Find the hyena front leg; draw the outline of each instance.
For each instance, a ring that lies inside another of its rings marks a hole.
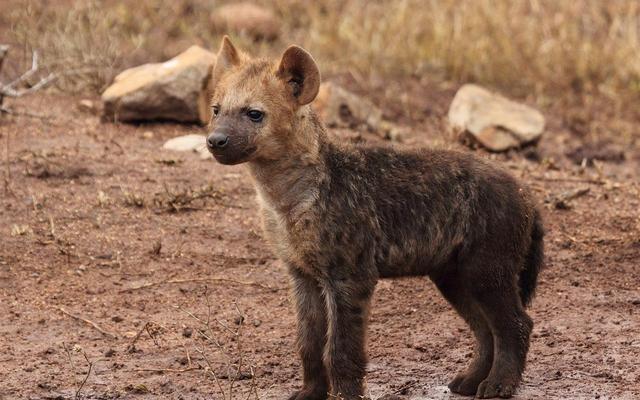
[[[290,396],[289,400],[323,400],[327,398],[329,388],[326,371],[323,362],[323,352],[326,341],[327,323],[325,305],[321,290],[317,281],[293,266],[290,270],[293,281],[297,312],[298,324],[297,328],[298,332],[297,341],[298,350],[302,360],[303,368],[303,388]]]
[[[324,361],[328,372],[331,389],[330,393],[332,397],[349,400],[354,399],[361,399],[364,394],[364,379],[366,371],[367,359],[365,348],[365,337],[371,297],[375,284],[363,281],[347,280],[329,280],[323,283],[323,289],[326,303],[328,323],[328,329],[327,342],[324,354]]]

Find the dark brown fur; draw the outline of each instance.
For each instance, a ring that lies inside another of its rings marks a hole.
[[[298,314],[298,345],[304,372],[303,388],[290,399],[325,399],[328,394],[352,400],[363,395],[366,366],[365,338],[370,301],[378,278],[427,275],[472,329],[478,343],[471,364],[448,385],[454,392],[483,398],[512,396],[522,377],[533,322],[523,309],[532,298],[542,261],[542,224],[528,192],[505,171],[466,153],[438,150],[401,151],[390,148],[368,148],[339,144],[330,139],[308,105],[318,92],[319,74],[311,56],[298,47],[288,48],[279,64],[248,59],[224,39],[214,72],[215,92],[212,100],[218,113],[212,122],[212,135],[229,137],[223,148],[209,147],[219,161],[228,164],[247,162],[255,183],[262,212],[265,234],[279,258],[288,266],[293,282]],[[264,118],[258,122],[247,119],[249,109],[263,111]]]

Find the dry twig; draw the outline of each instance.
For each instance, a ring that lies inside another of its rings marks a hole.
[[[58,78],[58,74],[50,73],[33,85],[25,89],[16,89],[17,85],[24,83],[39,71],[39,59],[38,52],[34,51],[32,55],[32,63],[31,68],[20,76],[9,83],[0,85],[0,106],[2,106],[2,100],[6,97],[15,97],[13,98],[21,97],[39,90]],[[8,46],[4,45],[0,47],[0,55],[3,60],[8,51]],[[4,113],[8,109],[3,109]],[[0,60],[0,67],[2,63]]]
[[[96,323],[92,321],[82,317],[73,314],[68,311],[60,306],[55,307],[64,314],[76,320],[83,322],[98,331],[105,336],[109,337],[113,339],[117,339],[117,335],[113,333],[107,331],[102,328]]]
[[[145,322],[141,328],[134,337],[131,342],[127,347],[126,351],[129,352],[133,352],[135,348],[135,345],[138,340],[142,334],[147,328],[149,322]]]
[[[556,209],[569,210],[571,207],[570,201],[585,195],[590,192],[590,187],[585,187],[583,188],[579,188],[572,190],[564,192],[560,194],[551,200],[551,202]]]
[[[237,330],[212,316],[211,302],[206,287],[204,297],[206,303],[207,311],[206,317],[199,317],[177,305],[177,309],[185,313],[203,326],[195,331],[204,341],[201,346],[195,345],[195,350],[206,363],[204,370],[205,375],[213,379],[223,400],[231,400],[243,398],[248,400],[254,396],[258,400],[259,396],[257,390],[254,367],[250,365],[246,365],[242,340],[243,328],[245,317],[235,301],[234,304],[236,315]],[[206,351],[205,343],[211,343],[227,359],[226,372],[216,374]],[[211,325],[213,321],[231,336],[230,342],[236,342],[235,352],[231,353],[216,339]],[[246,393],[238,392],[238,380],[251,379],[249,388]],[[221,379],[226,379],[228,383],[225,388],[221,383]],[[249,372],[242,372],[243,368],[248,368]]]
[[[189,367],[181,369],[161,368],[144,368],[134,369],[131,371],[138,372],[144,372],[167,373],[181,373],[188,372],[196,370],[201,370],[204,368],[203,367],[199,365],[195,367]]]
[[[166,284],[178,284],[196,282],[224,282],[237,284],[242,285],[250,286],[254,286],[269,290],[274,291],[282,290],[282,288],[275,288],[255,282],[247,281],[239,281],[234,279],[221,277],[209,277],[207,278],[177,279],[170,279],[157,282],[148,283],[143,285],[124,289],[120,290],[120,293],[129,292],[149,288]]]
[[[607,183],[603,180],[599,179],[581,178],[577,178],[565,177],[566,178],[558,177],[554,178],[541,176],[531,176],[531,178],[536,180],[548,182],[564,182],[585,183],[601,185],[605,185]]]
[[[197,210],[203,208],[191,205],[194,201],[208,198],[219,199],[219,194],[211,185],[195,189],[188,188],[180,190],[173,190],[165,184],[164,187],[164,191],[155,195],[153,201],[158,210],[156,211],[178,212],[184,210]]]
[[[75,394],[75,399],[78,400],[80,399],[80,394],[88,379],[90,375],[93,368],[93,363],[89,359],[83,349],[82,353],[89,367],[87,373],[82,381],[78,387]],[[75,367],[70,351],[64,342],[62,344],[65,351],[69,360],[69,361],[75,376],[76,370],[75,372]]]

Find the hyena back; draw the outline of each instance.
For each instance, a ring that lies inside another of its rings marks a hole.
[[[543,231],[540,217],[528,192],[506,172],[480,159],[461,152],[438,150],[399,151],[387,147],[371,148],[337,143],[329,137],[309,105],[317,95],[321,76],[312,57],[300,47],[290,46],[278,62],[251,59],[234,48],[228,38],[224,37],[213,73],[213,116],[207,145],[217,160],[224,164],[247,163],[255,184],[262,214],[265,234],[275,253],[287,266],[292,278],[298,317],[298,345],[303,367],[303,387],[291,399],[324,399],[330,395],[352,400],[363,396],[366,367],[365,337],[370,301],[378,278],[427,275],[471,328],[477,340],[471,364],[448,384],[452,392],[484,398],[512,396],[522,377],[533,323],[523,309],[533,296],[542,260]]]

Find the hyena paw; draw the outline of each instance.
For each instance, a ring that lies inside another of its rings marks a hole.
[[[482,379],[478,379],[463,373],[459,373],[448,385],[449,389],[454,393],[466,396],[472,396],[476,394],[479,384]]]
[[[287,400],[326,400],[327,398],[328,390],[323,388],[306,387],[293,393]]]
[[[494,398],[498,397],[503,398],[511,398],[514,394],[517,387],[517,383],[508,380],[504,381],[496,380],[489,378],[480,383],[475,397],[484,399],[489,398]]]

